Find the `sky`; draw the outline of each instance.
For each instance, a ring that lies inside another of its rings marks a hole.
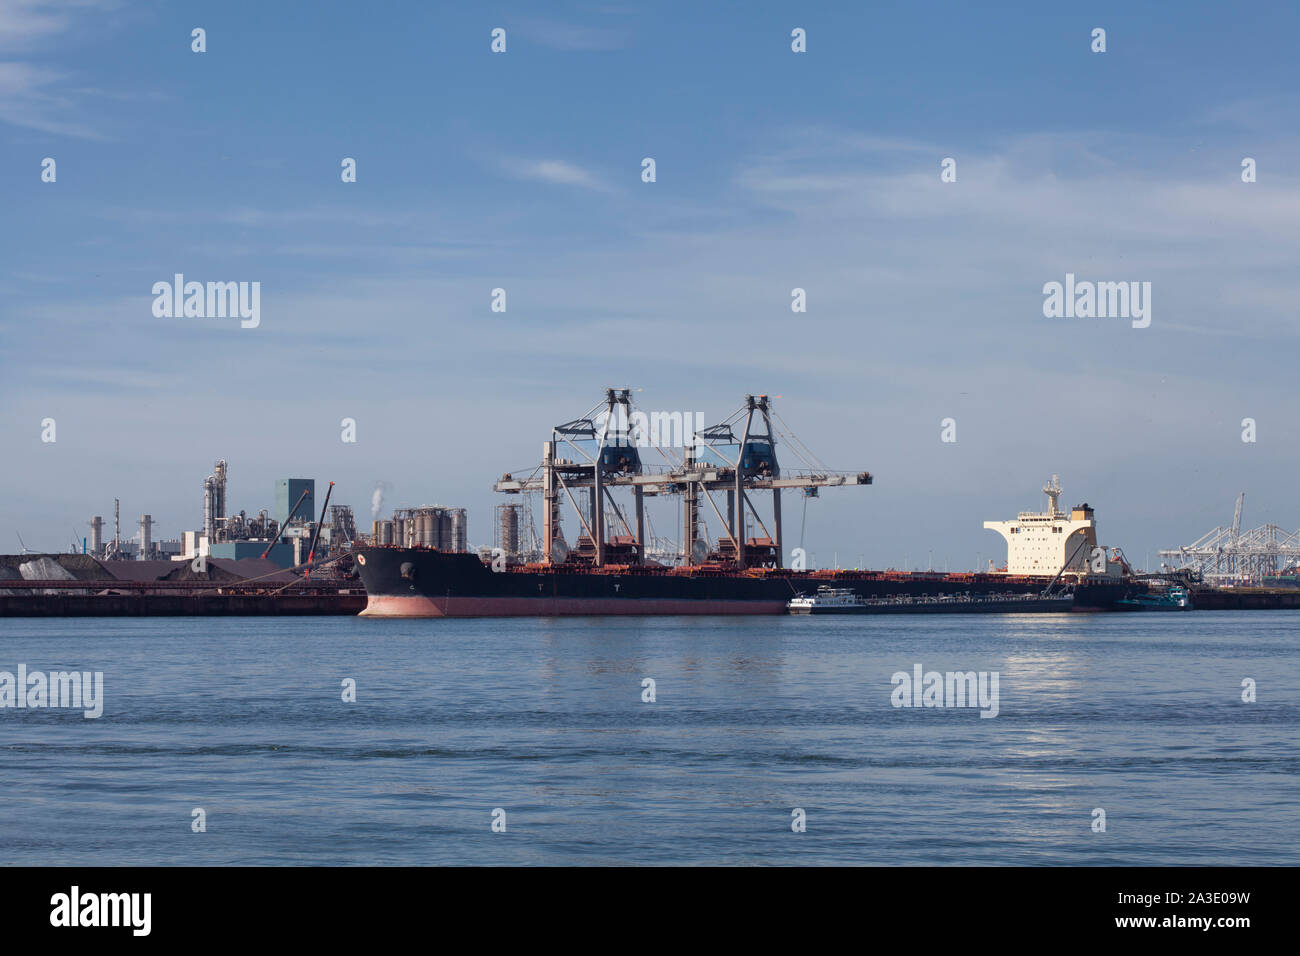
[[[800,439],[831,468],[873,472],[874,485],[785,500],[787,546],[802,543],[819,566],[968,568],[1006,556],[1003,541],[981,523],[1044,507],[1043,482],[1059,473],[1065,506],[1086,500],[1097,510],[1100,540],[1141,564],[1230,520],[1236,495],[1246,492],[1245,524],[1300,525],[1294,493],[1300,237],[1300,90],[1294,53],[1300,26],[1296,4],[398,3],[393,4],[0,0],[0,551],[66,550],[121,498],[124,537],[148,511],[158,539],[201,527],[203,482],[218,457],[229,461],[231,511],[271,508],[277,477],[314,477],[369,526],[373,488],[385,485],[384,509],[430,503],[468,508],[470,543],[491,545],[492,482],[535,466],[551,427],[586,412],[609,386],[631,386],[637,407],[726,419],[749,393],[766,393]],[[1044,285],[1070,274],[1081,280],[1151,282],[1151,321],[1044,316]],[[179,272],[189,281],[260,282],[260,321],[155,316],[153,285]],[[676,505],[651,506],[654,531],[676,537]],[[342,182],[342,159],[356,160],[356,182]],[[1242,159],[1255,159],[1256,182],[1242,182]],[[342,441],[342,419],[356,421],[355,443]],[[506,52],[491,51],[493,29],[505,30]],[[1106,52],[1092,52],[1094,28],[1105,29]],[[806,312],[791,311],[794,288],[805,290]],[[194,28],[206,30],[206,51],[192,51]],[[792,51],[793,29],[805,30],[806,52]],[[495,288],[506,290],[506,311],[491,310]]]

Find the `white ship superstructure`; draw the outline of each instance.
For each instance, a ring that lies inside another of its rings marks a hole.
[[[1004,537],[1008,546],[1007,573],[1012,574],[1054,575],[1062,571],[1096,575],[1118,574],[1121,569],[1106,558],[1105,550],[1098,547],[1093,509],[1086,503],[1075,506],[1068,514],[1060,510],[1059,501],[1062,490],[1057,476],[1053,475],[1051,481],[1042,489],[1050,502],[1046,513],[1021,512],[1015,520],[983,522],[984,528],[996,531]],[[1099,569],[1093,562],[1100,556],[1103,563]]]

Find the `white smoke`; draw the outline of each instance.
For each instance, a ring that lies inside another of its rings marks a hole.
[[[378,519],[384,499],[384,486],[381,481],[376,486],[372,494],[371,507],[372,522]]]

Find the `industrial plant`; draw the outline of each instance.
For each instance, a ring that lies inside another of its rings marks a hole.
[[[234,560],[261,558],[285,568],[305,564],[314,542],[324,554],[338,554],[358,539],[353,511],[349,505],[333,504],[318,517],[315,512],[316,480],[308,478],[284,478],[276,481],[273,491],[274,509],[263,508],[250,515],[247,510],[227,513],[228,462],[223,459],[215,461],[213,471],[202,483],[202,527],[182,532],[178,539],[155,541],[152,535],[154,520],[151,514],[140,515],[138,538],[122,539],[119,498],[114,500],[113,537],[105,541],[103,516],[91,517],[89,538],[82,541],[81,552],[99,560],[155,560],[192,561],[198,557]]]
[[[54,616],[280,614],[356,614],[365,604],[351,564],[351,548],[359,540],[351,507],[330,502],[335,483],[329,482],[320,511],[316,511],[316,483],[311,478],[286,478],[275,481],[271,509],[231,511],[228,502],[229,463],[222,458],[202,483],[202,526],[170,541],[154,541],[152,515],[141,515],[138,538],[122,538],[120,500],[114,500],[113,537],[106,540],[103,516],[90,519],[90,535],[68,553],[0,555],[0,615]]]

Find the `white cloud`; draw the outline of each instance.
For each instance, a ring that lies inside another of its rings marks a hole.
[[[537,159],[533,160],[508,159],[500,161],[501,168],[508,174],[518,179],[542,182],[557,185],[573,186],[600,191],[610,191],[609,187],[594,174],[578,165],[563,160],[553,159]]]
[[[64,31],[69,25],[68,15],[72,5],[48,0],[5,0],[0,5],[0,49],[9,49],[28,46],[35,40]]]
[[[0,62],[0,121],[46,133],[101,140],[103,136],[80,118],[77,99],[87,94],[110,95],[106,91],[64,89],[65,75],[16,59]],[[113,8],[115,4],[110,0],[0,0],[0,50],[16,56],[31,52],[50,40],[73,29],[79,16],[87,11]]]
[[[103,138],[99,133],[76,118],[76,106],[69,97],[57,91],[57,85],[63,78],[61,74],[23,62],[0,62],[0,121],[47,133],[93,139]]]

